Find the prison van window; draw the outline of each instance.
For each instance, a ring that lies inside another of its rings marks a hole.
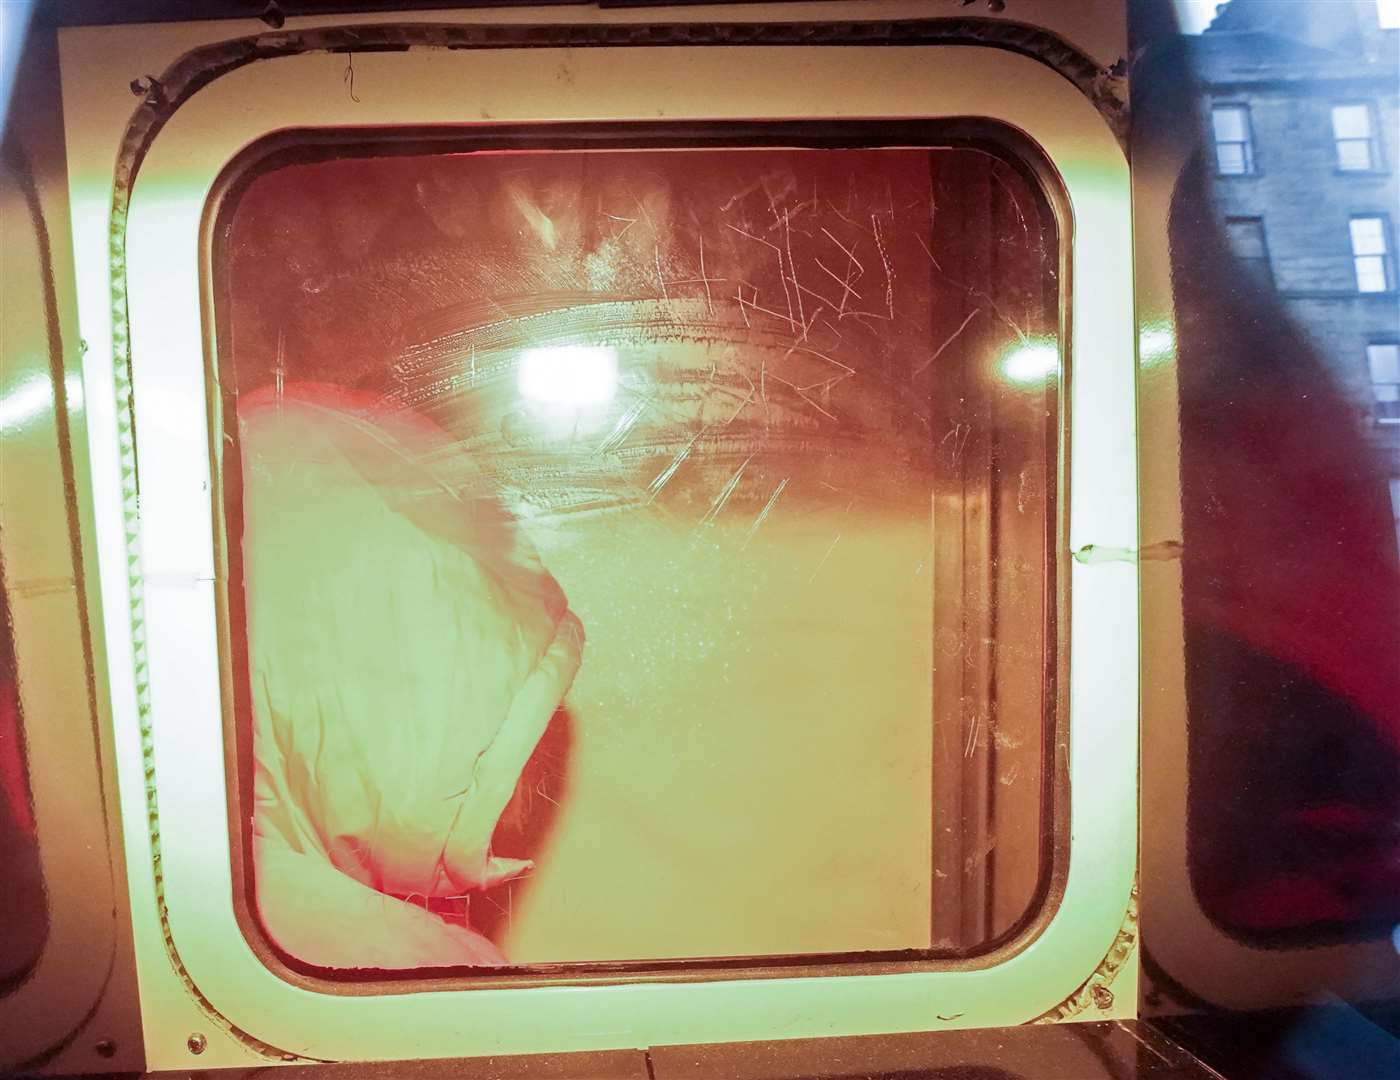
[[[543,964],[707,964],[756,957],[964,956],[997,946],[1037,914],[1058,840],[1050,834],[1059,639],[1060,248],[1050,201],[1029,167],[993,142],[868,149],[749,145],[729,134],[680,149],[506,149],[478,144],[287,149],[242,176],[221,205],[211,258],[226,454],[222,490],[239,762],[230,780],[250,822],[244,871],[258,932],[290,961],[321,972],[521,969]]]

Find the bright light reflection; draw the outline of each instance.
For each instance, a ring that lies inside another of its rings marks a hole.
[[[0,431],[8,431],[20,428],[50,408],[52,403],[52,388],[49,378],[35,374],[0,396]]]
[[[1057,372],[1059,364],[1059,350],[1054,342],[1028,340],[1005,353],[1001,362],[1001,371],[1007,380],[1022,385],[1036,385],[1045,381]]]
[[[605,346],[566,345],[532,348],[521,352],[518,368],[518,391],[527,403],[545,407],[548,412],[606,405],[612,401],[617,387],[617,361],[615,349]]]
[[[75,372],[67,375],[64,381],[67,400],[66,405],[70,414],[82,411],[85,406],[84,390],[81,375]]]
[[[1170,358],[1175,344],[1174,334],[1169,327],[1159,326],[1152,326],[1142,329],[1139,340],[1139,352],[1141,360],[1145,362],[1161,361]]]

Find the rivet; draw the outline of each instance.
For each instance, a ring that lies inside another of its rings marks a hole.
[[[202,1054],[207,1046],[207,1038],[201,1033],[196,1032],[191,1034],[187,1040],[187,1047],[190,1052],[195,1055]]]

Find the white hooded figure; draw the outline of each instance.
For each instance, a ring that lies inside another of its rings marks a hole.
[[[266,933],[284,953],[316,967],[389,969],[506,963],[499,949],[463,921],[448,921],[412,901],[461,897],[526,872],[530,862],[492,855],[491,836],[529,758],[580,666],[583,632],[560,587],[499,501],[462,476],[470,465],[444,434],[422,419],[355,402],[340,390],[291,390],[243,398],[238,412],[243,466],[243,553],[255,763],[254,854],[257,909]]]

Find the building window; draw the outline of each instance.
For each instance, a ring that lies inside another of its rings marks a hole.
[[[1395,526],[1397,546],[1400,547],[1400,477],[1390,479],[1389,484],[1392,511],[1395,521]]]
[[[1364,293],[1386,292],[1394,288],[1394,273],[1388,241],[1388,224],[1385,217],[1378,215],[1353,217],[1350,222],[1350,238],[1358,291]]]
[[[1217,169],[1220,175],[1247,175],[1255,172],[1248,108],[1241,105],[1218,105],[1212,109],[1212,121],[1216,151]]]
[[[1227,218],[1226,223],[1226,234],[1232,252],[1248,278],[1263,288],[1272,289],[1274,284],[1263,220],[1259,218]]]
[[[1354,103],[1332,107],[1332,125],[1337,157],[1337,166],[1340,171],[1353,172],[1367,172],[1377,170],[1380,164],[1374,119],[1371,105],[1364,103]]]
[[[1400,342],[1372,343],[1367,346],[1366,354],[1378,423],[1400,424]]]

